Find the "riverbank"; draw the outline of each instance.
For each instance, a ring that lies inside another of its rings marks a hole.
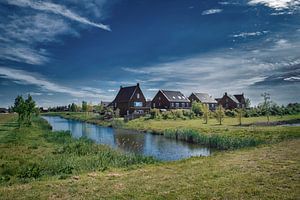
[[[111,168],[129,168],[144,164],[157,163],[155,159],[138,155],[125,154],[103,145],[98,145],[87,139],[72,139],[70,132],[56,131],[51,131],[50,125],[44,120],[40,118],[34,118],[32,126],[28,127],[23,126],[19,128],[17,122],[17,116],[10,114],[8,115],[0,115],[0,185],[11,185],[30,182],[38,180],[40,181],[64,179],[87,172],[100,171],[104,171]]]
[[[96,124],[99,125],[111,126],[116,125],[120,128],[165,135],[167,137],[205,145],[209,147],[223,150],[243,148],[246,147],[256,146],[260,144],[270,144],[279,142],[287,139],[300,138],[300,127],[271,126],[270,124],[274,124],[277,125],[280,121],[280,124],[286,123],[287,124],[299,121],[300,115],[271,116],[269,125],[266,123],[266,117],[260,117],[242,118],[243,125],[239,127],[237,118],[226,117],[221,125],[218,124],[215,119],[210,119],[206,125],[201,118],[193,119],[178,119],[174,120],[152,119],[141,118],[130,121],[126,123],[119,119],[112,121],[105,121],[98,119],[98,116],[91,113],[87,115],[83,113],[68,113],[50,113],[50,115],[57,115],[64,118],[78,120]],[[256,126],[258,122],[260,125]],[[266,124],[266,126],[261,125]]]
[[[32,182],[27,184],[15,184],[11,186],[0,186],[0,196],[4,199],[118,199],[217,199],[297,199],[300,195],[299,191],[300,181],[299,171],[300,167],[300,148],[299,150],[300,140],[296,139],[282,142],[278,144],[259,147],[228,152],[222,152],[210,157],[200,157],[168,163],[162,163],[158,165],[146,165],[141,168],[135,169],[112,169],[102,172],[83,173],[78,176],[71,177],[65,180],[48,180]]]

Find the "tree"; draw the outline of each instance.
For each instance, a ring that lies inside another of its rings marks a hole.
[[[239,109],[237,109],[237,114],[239,125],[242,125],[242,118],[244,114],[244,110],[241,108]]]
[[[224,108],[223,109],[222,105],[219,105],[216,110],[215,112],[215,116],[220,125],[222,125],[222,121],[223,121],[225,115]]]
[[[20,127],[25,120],[26,124],[31,125],[32,118],[32,114],[36,113],[36,114],[38,113],[35,106],[36,106],[35,102],[31,96],[32,95],[28,95],[28,98],[24,101],[23,97],[19,95],[16,98],[13,106],[12,109],[14,112],[18,113],[18,122]]]
[[[203,108],[202,103],[194,101],[193,100],[191,109],[196,115],[197,116],[202,116],[203,114]]]
[[[207,104],[204,104],[203,107],[203,115],[205,122],[206,125],[208,123],[208,119],[209,119],[210,112],[209,108]]]
[[[25,112],[26,108],[25,109],[25,104],[24,100],[22,96],[18,95],[15,100],[13,108],[13,111],[17,113],[18,115],[18,122],[20,127],[21,124],[24,120],[25,116]]]
[[[246,108],[250,108],[251,104],[251,102],[249,98],[246,98],[245,101],[245,106]]]
[[[25,102],[26,109],[25,110],[26,120],[29,125],[31,125],[32,115],[34,112],[35,114],[35,106],[36,106],[35,102],[30,94],[29,93],[28,97]]]
[[[83,112],[87,112],[88,110],[88,106],[86,101],[82,101],[82,110]]]
[[[266,93],[261,94],[261,96],[262,96],[264,100],[262,105],[262,109],[265,114],[266,114],[268,123],[269,123],[270,111],[270,105],[271,103],[270,98],[270,94],[265,92]]]
[[[100,113],[104,111],[104,107],[100,102],[99,104],[95,106],[95,108],[96,112]]]
[[[77,105],[74,103],[72,103],[70,107],[70,111],[72,112],[76,112],[77,110]]]

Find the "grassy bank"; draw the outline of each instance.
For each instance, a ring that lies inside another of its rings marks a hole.
[[[140,118],[129,122],[125,124],[125,128],[140,130],[157,133],[158,134],[163,134],[168,137],[206,145],[220,149],[235,149],[244,147],[255,146],[264,143],[276,143],[287,139],[300,138],[300,127],[266,126],[258,126],[254,125],[248,126],[237,126],[237,119],[233,118],[225,118],[223,124],[219,126],[215,120],[210,120],[208,124],[204,124],[202,119],[182,120],[157,120]],[[290,122],[300,119],[300,115],[288,115],[290,116],[278,117],[271,117],[272,122],[280,121],[283,122]],[[266,118],[256,117],[243,119],[249,124],[252,123],[265,122]]]
[[[156,161],[152,158],[135,155],[129,155],[113,150],[106,146],[102,145],[98,145],[87,139],[82,138],[77,140],[72,138],[69,132],[52,132],[48,123],[44,120],[39,118],[35,118],[31,127],[24,127],[18,128],[16,121],[16,116],[12,115],[0,115],[0,185],[7,185],[30,182],[34,180],[52,180],[63,179],[86,172],[100,171],[104,171],[110,168],[117,168],[121,167],[126,168],[148,163],[155,163]]]
[[[75,112],[50,112],[48,113],[43,113],[43,115],[52,116],[60,116],[66,119],[70,119],[75,120],[82,121],[86,122],[103,126],[112,126],[112,125],[111,121],[105,120],[104,121],[103,117],[94,113]]]
[[[300,186],[300,151],[299,147],[300,143],[300,139],[295,139],[282,142],[277,144],[265,146],[257,148],[246,149],[229,152],[222,152],[210,157],[200,157],[169,163],[162,163],[158,165],[147,165],[142,168],[130,170],[118,169],[113,169],[103,172],[87,173],[83,173],[76,178],[64,180],[54,180],[38,181],[27,184],[16,184],[10,187],[6,186],[0,187],[0,196],[4,199],[113,199],[297,199],[300,194],[299,188]]]
[[[215,119],[210,119],[206,125],[202,119],[191,119],[187,120],[179,119],[174,120],[152,119],[141,118],[125,123],[115,123],[119,120],[108,121],[100,120],[98,116],[92,113],[88,115],[84,113],[51,113],[48,115],[58,115],[64,118],[90,122],[95,124],[109,126],[116,126],[120,128],[151,132],[157,134],[162,134],[169,138],[171,138],[196,143],[223,150],[236,149],[246,147],[256,146],[260,144],[272,143],[276,143],[287,139],[300,138],[300,127],[295,127],[271,126],[267,125],[267,117],[259,117],[243,118],[243,126],[239,126],[237,118],[227,117],[225,118],[222,125],[219,125]],[[276,122],[285,123],[287,124],[292,123],[299,122],[300,118],[300,115],[287,115],[283,116],[271,116],[270,119],[271,124],[276,124]]]

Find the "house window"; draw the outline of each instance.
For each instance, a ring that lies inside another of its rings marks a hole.
[[[185,103],[182,103],[182,107],[185,107]]]
[[[161,98],[161,97],[158,98],[160,102]]]
[[[171,103],[171,107],[174,107],[174,103]]]
[[[137,94],[137,99],[141,98],[140,97],[140,94],[138,92]]]
[[[174,104],[177,106],[175,107],[179,107],[179,103]]]
[[[153,103],[153,107],[155,108],[155,103]]]
[[[117,107],[117,103],[115,103],[115,107]]]
[[[143,105],[143,103],[141,102],[134,102],[134,107],[142,107]]]

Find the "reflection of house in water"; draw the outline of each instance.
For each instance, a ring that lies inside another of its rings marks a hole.
[[[126,151],[128,151],[136,153],[143,153],[143,149],[145,144],[145,134],[137,133],[139,132],[134,133],[130,130],[122,130],[116,129],[114,134],[116,145],[120,148]]]

